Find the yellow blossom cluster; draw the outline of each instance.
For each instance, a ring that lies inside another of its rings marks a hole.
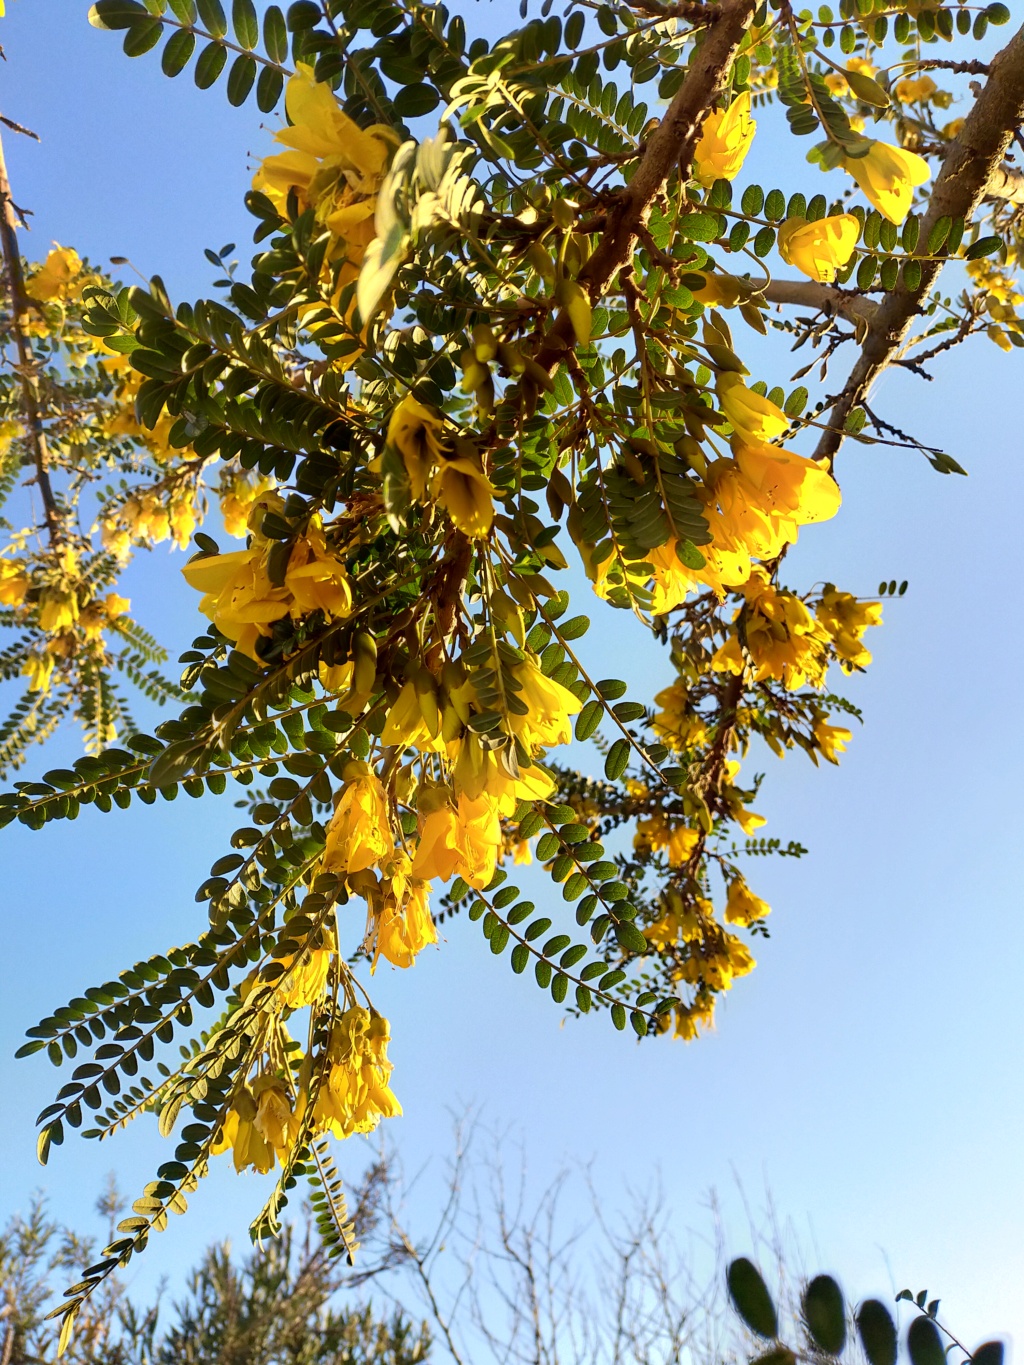
[[[271,637],[273,623],[289,616],[298,621],[317,610],[332,620],[349,616],[352,604],[352,591],[344,561],[328,547],[319,517],[311,519],[304,534],[296,539],[278,582],[271,574],[270,559],[275,543],[254,529],[251,546],[244,550],[195,558],[182,570],[189,585],[204,594],[199,608],[240,651],[258,662],[257,641]],[[269,508],[283,509],[283,501],[275,494],[267,494],[255,502],[253,516],[258,526]]]
[[[363,129],[342,111],[329,85],[315,80],[312,66],[301,62],[287,83],[284,102],[289,123],[274,136],[288,150],[264,158],[253,179],[253,189],[266,195],[282,216],[289,217],[292,203],[300,213],[312,208],[318,221],[331,234],[332,242],[325,268],[327,280],[337,270],[331,303],[338,308],[342,290],[356,281],[367,247],[375,236],[374,219],[377,196],[400,140],[392,128],[379,123]]]
[[[172,539],[180,549],[187,548],[198,524],[198,513],[195,488],[190,484],[179,484],[171,490],[157,488],[137,491],[107,513],[100,524],[101,544],[120,561],[128,560],[133,544],[150,545]]]
[[[388,423],[387,442],[400,456],[408,482],[411,499],[416,502],[436,501],[446,510],[460,531],[472,538],[487,536],[493,521],[493,489],[483,469],[481,458],[474,445],[464,438],[445,439],[443,416],[407,394],[396,407]]]
[[[312,1065],[308,1057],[302,1065],[296,1085],[276,1075],[263,1075],[237,1088],[211,1151],[214,1155],[231,1150],[237,1172],[250,1168],[265,1174],[271,1170],[275,1160],[284,1165],[305,1123],[310,1139],[327,1132],[341,1138],[374,1130],[382,1117],[400,1116],[402,1109],[389,1084],[392,1066],[387,1056],[389,1022],[375,1011],[353,1005],[333,1022],[325,1057],[318,1060],[322,1071],[308,1122]]]
[[[235,538],[244,539],[248,533],[248,520],[254,506],[262,496],[274,489],[274,479],[252,474],[248,471],[228,466],[222,470],[217,493],[224,528],[227,534]]]
[[[1009,352],[1015,349],[1011,334],[1024,339],[1024,317],[1017,310],[1024,301],[1024,295],[1018,292],[1018,280],[1007,268],[987,259],[966,262],[966,268],[975,288],[984,295],[985,308],[992,320],[986,330],[989,338],[1002,349]]]

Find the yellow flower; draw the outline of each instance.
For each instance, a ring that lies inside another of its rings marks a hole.
[[[275,1002],[286,1008],[297,1009],[315,1003],[324,993],[334,951],[328,947],[303,948],[298,954],[287,955],[277,960],[286,968],[286,975],[279,979],[282,983],[275,992]]]
[[[56,634],[72,628],[78,620],[79,608],[76,595],[73,590],[46,588],[40,595],[38,621],[40,629],[49,634]]]
[[[274,1150],[270,1142],[255,1126],[257,1105],[252,1093],[243,1086],[234,1096],[231,1107],[216,1139],[211,1148],[211,1154],[216,1155],[233,1148],[233,1160],[236,1172],[240,1172],[251,1166],[263,1175],[272,1170],[274,1159]]]
[[[437,943],[438,935],[429,910],[428,899],[429,885],[411,877],[411,864],[406,854],[398,853],[386,885],[380,910],[371,907],[367,939],[373,957],[371,971],[375,971],[380,955],[396,967],[407,968],[413,964],[418,953],[428,945]]]
[[[812,222],[796,217],[783,222],[778,229],[778,248],[782,258],[815,281],[829,283],[834,279],[838,270],[847,264],[853,254],[860,232],[860,224],[853,215],[844,214],[828,217]]]
[[[866,58],[856,56],[852,56],[847,60],[846,69],[853,72],[858,73],[870,78],[874,77],[877,73],[877,67]]]
[[[893,94],[900,103],[907,104],[927,101],[936,92],[937,87],[933,79],[927,75],[922,75],[915,78],[905,78],[896,83],[893,89]]]
[[[693,159],[693,175],[702,185],[709,186],[718,178],[732,180],[739,172],[753,140],[757,125],[750,115],[751,104],[749,90],[737,96],[726,110],[712,110],[705,119]]]
[[[327,830],[324,858],[324,870],[349,874],[371,869],[393,856],[395,847],[389,816],[387,797],[379,778],[363,765],[353,765],[355,770],[346,782]]]
[[[397,449],[402,458],[410,485],[410,495],[414,501],[422,502],[426,498],[428,477],[433,467],[441,458],[443,422],[441,415],[408,393],[393,411],[387,431],[387,443]]]
[[[447,881],[454,876],[462,860],[462,854],[459,846],[460,828],[456,810],[446,801],[435,809],[421,812],[419,839],[415,853],[412,869],[413,876],[426,880],[437,879]]]
[[[852,738],[852,733],[848,728],[839,726],[831,726],[822,719],[815,721],[813,728],[813,737],[818,748],[827,761],[838,765],[838,755],[842,753]]]
[[[16,559],[0,559],[0,605],[8,607],[17,607],[23,604],[27,593],[31,586],[31,581],[24,561]]]
[[[819,688],[823,684],[827,667],[826,647],[829,642],[829,635],[800,599],[791,593],[776,589],[762,568],[756,567],[742,590],[746,603],[745,609],[736,613],[736,620],[745,613],[745,634],[747,651],[753,662],[754,681],[774,678],[790,690],[797,690],[808,683]],[[731,635],[726,643],[718,649],[712,660],[712,669],[742,675],[745,665],[737,635]]]
[[[842,163],[875,208],[892,223],[901,224],[910,210],[914,188],[924,183],[930,177],[930,170],[926,161],[915,153],[878,141],[872,141],[867,155],[860,157],[845,156]]]
[[[246,471],[239,471],[228,476],[225,471],[218,493],[222,518],[226,534],[236,538],[244,538],[248,530],[247,520],[253,504],[262,494],[274,488],[274,480],[260,476],[253,482]]]
[[[698,841],[699,831],[680,820],[674,820],[660,812],[638,821],[633,847],[638,851],[666,849],[669,866],[681,867],[688,861]]]
[[[294,618],[319,609],[329,617],[342,618],[350,614],[352,603],[351,586],[344,563],[327,549],[323,532],[318,520],[312,519],[305,535],[297,540],[292,550],[285,573],[284,588],[294,597],[288,611]]]
[[[42,265],[31,274],[26,282],[26,288],[30,297],[42,302],[64,298],[75,291],[74,283],[82,271],[83,263],[75,250],[55,245]]]
[[[690,706],[688,690],[678,681],[654,695],[654,703],[661,708],[654,716],[654,726],[663,742],[679,753],[705,743],[707,738],[707,727],[704,718]]]
[[[458,797],[458,816],[460,861],[458,871],[471,887],[481,890],[493,879],[501,847],[501,833],[499,809],[496,799],[485,791],[473,799],[463,794]]]
[[[269,637],[271,624],[289,614],[288,590],[272,585],[263,563],[264,551],[255,546],[247,550],[201,557],[192,561],[183,568],[183,575],[191,587],[203,593],[198,609],[242,652],[260,662],[255,645],[261,636]]]
[[[867,628],[882,625],[882,604],[877,601],[861,601],[852,595],[828,586],[815,610],[817,619],[832,638],[833,644],[841,665],[846,672],[866,668],[873,656],[862,643],[862,637]]]
[[[941,130],[943,137],[952,140],[958,137],[963,128],[965,119],[961,117],[953,120],[946,124]]]
[[[22,675],[27,676],[29,680],[29,691],[46,694],[49,690],[55,663],[54,657],[49,651],[45,650],[40,653],[36,652],[29,653],[22,668]]]
[[[299,1117],[293,1111],[283,1082],[273,1077],[264,1076],[257,1079],[252,1085],[252,1093],[256,1106],[256,1111],[252,1121],[253,1130],[272,1148],[283,1166],[298,1131]]]
[[[370,207],[355,218],[359,224],[372,217],[373,203],[399,139],[392,129],[380,124],[363,130],[342,111],[329,84],[316,82],[310,65],[301,64],[286,85],[285,104],[290,124],[275,135],[275,140],[291,150],[264,159],[253,180],[253,188],[267,195],[283,215],[286,211],[289,192],[295,192],[300,211],[312,206],[334,234],[357,249],[347,251],[348,259],[358,263],[366,244],[353,241],[359,234],[353,231],[353,223],[338,215],[368,199]]]
[[[489,534],[493,520],[493,487],[484,473],[480,459],[463,456],[454,458],[442,457],[432,480],[433,494],[449,514],[458,529],[469,538],[481,538]]]
[[[526,714],[512,714],[509,718],[510,727],[532,754],[539,748],[570,743],[572,738],[572,722],[570,717],[582,711],[582,702],[564,686],[546,675],[528,658],[514,668],[514,677],[522,689],[516,694],[528,709]]]
[[[736,433],[755,443],[767,443],[787,430],[790,424],[785,414],[766,397],[748,389],[739,375],[729,372],[718,374],[716,389],[720,408]]]
[[[371,1131],[378,1125],[381,1117],[401,1116],[402,1109],[389,1084],[392,1068],[387,1056],[389,1033],[388,1021],[382,1015],[354,1005],[333,1025],[328,1050],[329,1070],[319,1088],[314,1109],[314,1121],[320,1131],[329,1130],[339,1139]]]
[[[831,519],[841,506],[841,493],[837,484],[828,471],[814,461],[778,447],[747,442],[736,442],[734,458],[747,490],[753,494],[761,510],[774,517],[791,520],[798,525],[812,524]]]
[[[832,94],[840,98],[850,93],[850,88],[848,82],[842,73],[834,71],[830,71],[824,78],[825,84]]]
[[[770,906],[752,892],[742,876],[738,876],[729,884],[725,912],[725,918],[727,922],[747,927],[770,914]]]

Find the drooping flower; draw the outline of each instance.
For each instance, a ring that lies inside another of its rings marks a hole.
[[[387,1056],[387,1045],[390,1037],[388,1021],[383,1016],[359,1006],[353,1006],[333,1025],[328,1050],[328,1070],[317,1095],[314,1110],[314,1122],[320,1131],[328,1130],[339,1138],[372,1131],[383,1117],[401,1116],[402,1109],[389,1084],[392,1066]]]
[[[563,685],[546,675],[528,658],[516,667],[513,675],[522,688],[518,695],[528,708],[525,714],[513,714],[509,716],[510,727],[532,754],[539,749],[569,743],[572,738],[572,717],[581,711],[583,703]]]
[[[393,411],[388,425],[387,442],[400,453],[409,481],[412,500],[422,502],[426,498],[429,476],[435,464],[441,459],[443,447],[443,420],[440,414],[419,401],[412,394],[407,394]]]
[[[765,396],[757,393],[746,387],[740,375],[730,372],[718,374],[716,389],[720,408],[737,434],[752,442],[764,444],[781,435],[791,425],[785,413]]]
[[[286,86],[285,105],[290,124],[277,133],[274,139],[290,150],[264,158],[254,178],[253,188],[267,195],[281,214],[286,212],[289,193],[295,193],[300,211],[313,206],[319,218],[337,238],[345,243],[347,259],[354,264],[361,262],[366,245],[373,237],[373,215],[376,197],[399,139],[392,129],[382,124],[363,129],[343,112],[329,85],[315,80],[312,67],[302,62]]]
[[[834,280],[837,272],[849,262],[860,234],[860,222],[851,214],[840,214],[809,222],[799,217],[788,219],[778,227],[778,250],[784,260],[817,282],[828,283]]]
[[[286,968],[286,974],[277,988],[274,997],[275,1002],[286,1008],[297,1009],[314,1003],[321,998],[325,990],[333,955],[333,948],[322,947],[304,947],[296,954],[291,954],[277,960]]]
[[[26,290],[31,297],[43,303],[64,298],[76,292],[75,284],[83,269],[83,263],[75,249],[59,247],[56,243],[42,265],[30,275],[26,282]]]
[[[773,517],[793,521],[797,526],[823,522],[835,516],[841,504],[841,492],[835,480],[827,470],[813,460],[781,448],[749,441],[737,441],[734,445],[734,459],[744,482],[764,512]]]
[[[736,613],[736,620],[744,613],[744,630],[747,653],[752,661],[754,681],[774,678],[789,690],[796,690],[808,683],[815,687],[823,684],[828,664],[827,652],[828,634],[800,598],[792,593],[777,589],[770,581],[767,574],[758,565],[742,590],[746,605]],[[712,669],[741,675],[747,666],[738,636],[733,632],[712,658]]]
[[[418,953],[426,946],[437,943],[438,936],[428,905],[429,886],[426,882],[412,877],[410,860],[406,854],[398,851],[385,882],[379,908],[371,904],[368,921],[367,946],[372,953],[371,971],[375,970],[380,955],[394,966],[405,968],[412,966]]]
[[[195,559],[183,568],[182,573],[190,586],[204,594],[199,605],[199,611],[210,619],[221,633],[234,642],[239,651],[259,661],[255,645],[260,636],[270,636],[269,625],[289,614],[289,592],[282,586],[274,586],[265,568],[263,551],[258,545],[245,550]]]
[[[898,225],[906,218],[911,206],[914,188],[926,182],[931,174],[928,163],[920,156],[903,148],[872,140],[868,152],[862,157],[845,156],[842,164],[874,207],[891,222]]]
[[[770,914],[770,906],[752,892],[742,876],[738,876],[729,883],[725,912],[725,918],[727,922],[747,927]]]
[[[863,633],[870,627],[882,625],[882,604],[878,601],[861,601],[852,595],[827,586],[816,608],[817,619],[831,637],[841,666],[846,672],[866,668],[873,656],[862,642]]]
[[[18,607],[23,604],[27,593],[32,585],[27,566],[23,560],[2,558],[0,562],[0,605],[8,607]]]
[[[897,82],[893,88],[893,94],[898,101],[903,104],[926,102],[937,92],[936,82],[926,73],[914,78],[907,77]]]
[[[838,757],[845,749],[852,738],[852,732],[846,727],[829,725],[822,717],[814,722],[812,734],[818,750],[826,760],[834,764],[838,764]]]
[[[717,178],[732,180],[739,172],[752,143],[757,124],[751,116],[751,101],[749,91],[745,91],[734,99],[726,110],[711,110],[704,121],[700,138],[694,150],[693,163],[693,174],[698,183],[710,187]]]
[[[434,496],[450,515],[457,528],[469,538],[482,538],[489,534],[493,520],[493,487],[485,474],[479,457],[459,456],[450,459],[442,455],[432,481]]]
[[[346,875],[372,869],[393,856],[395,844],[390,822],[387,797],[379,778],[364,764],[353,763],[328,828],[324,856],[324,869]]]

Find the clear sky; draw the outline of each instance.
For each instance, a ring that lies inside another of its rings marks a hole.
[[[854,1295],[908,1286],[942,1296],[945,1319],[970,1343],[999,1330],[1024,1338],[1023,1058],[1019,681],[1024,664],[1019,583],[1020,519],[1024,506],[1019,359],[981,341],[936,365],[934,383],[887,374],[877,395],[883,412],[962,461],[970,478],[942,477],[912,453],[849,444],[840,460],[845,507],[833,523],[806,531],[786,570],[796,587],[826,578],[862,594],[892,576],[911,583],[869,642],[876,662],[847,688],[867,717],[840,768],[815,771],[800,755],[764,760],[766,833],[807,844],[810,857],[750,864],[750,884],[773,904],[770,941],[757,941],[758,969],[730,993],[714,1035],[690,1046],[665,1041],[639,1046],[600,1017],[563,1024],[549,998],[484,949],[477,926],[455,920],[440,951],[425,953],[412,973],[379,972],[374,997],[393,1023],[394,1086],[406,1109],[391,1131],[411,1168],[448,1150],[450,1111],[472,1103],[495,1125],[521,1132],[534,1180],[541,1185],[566,1161],[589,1160],[610,1204],[659,1175],[679,1227],[702,1227],[706,1192],[720,1191],[735,1254],[747,1249],[739,1184],[756,1205],[767,1191]],[[220,87],[207,92],[161,76],[156,54],[129,62],[116,36],[88,28],[85,0],[12,0],[1,30],[0,111],[38,131],[42,144],[4,134],[15,199],[35,214],[26,253],[42,256],[53,238],[94,258],[128,255],[143,273],[161,272],[176,297],[199,295],[212,278],[201,248],[249,240],[241,196],[267,138],[254,105],[231,110]],[[147,1119],[103,1150],[70,1137],[44,1172],[34,1163],[34,1117],[63,1080],[41,1057],[11,1062],[24,1029],[86,987],[197,932],[203,919],[193,891],[233,825],[230,801],[178,802],[103,816],[88,808],[76,823],[4,830],[1,1094],[4,1099],[0,1218],[44,1187],[64,1216],[84,1227],[108,1169],[132,1197],[169,1152]],[[194,1199],[194,1212],[156,1240],[134,1272],[144,1288],[166,1272],[174,1283],[209,1239],[227,1233],[240,1243],[260,1197],[257,1180],[220,1169]],[[198,630],[194,597],[158,553],[133,571],[134,607],[176,655]],[[597,623],[584,644],[599,673],[626,675],[646,689],[670,680],[666,655],[638,647],[634,621],[580,602]],[[797,363],[781,349],[760,348],[758,377],[785,384]],[[38,772],[74,755],[73,735],[34,761]],[[798,188],[783,159],[779,183]]]

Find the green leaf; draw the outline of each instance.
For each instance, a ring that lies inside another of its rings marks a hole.
[[[575,738],[582,742],[589,738],[596,730],[600,724],[603,714],[603,707],[600,701],[592,698],[583,708],[577,717],[575,725]]]
[[[888,94],[879,83],[862,73],[850,70],[846,70],[843,74],[856,97],[861,101],[878,108],[887,108],[890,102]]]
[[[237,57],[233,63],[227,80],[227,96],[230,104],[237,107],[242,105],[248,96],[255,80],[257,67],[255,59],[251,55],[245,54]]]
[[[269,113],[276,107],[280,99],[284,86],[284,76],[280,71],[272,67],[265,67],[261,70],[257,83],[257,105],[261,112]]]
[[[915,1319],[910,1325],[907,1335],[907,1349],[913,1365],[946,1365],[945,1354],[939,1332],[935,1324],[930,1318],[922,1316]]]
[[[842,1293],[836,1281],[827,1275],[819,1275],[808,1284],[803,1297],[803,1311],[807,1328],[817,1345],[827,1354],[838,1355],[842,1352],[846,1339],[846,1326],[845,1305]]]
[[[1002,1342],[993,1340],[984,1343],[975,1350],[971,1357],[972,1365],[1003,1365],[1005,1350]]]
[[[870,1365],[896,1365],[898,1349],[897,1330],[890,1313],[880,1301],[872,1299],[864,1302],[858,1310],[856,1321],[861,1341]]]
[[[614,929],[616,940],[621,948],[629,952],[640,954],[645,953],[648,947],[646,938],[635,925],[627,921],[616,923]]]
[[[282,64],[288,60],[288,39],[287,28],[282,9],[277,5],[272,5],[265,12],[263,22],[263,37],[264,47],[268,56],[272,61]]]
[[[606,777],[611,781],[617,780],[624,772],[629,762],[630,748],[629,742],[625,737],[621,737],[612,744],[606,757],[604,768]]]
[[[161,57],[161,66],[165,75],[172,78],[180,74],[191,58],[196,44],[195,35],[185,30],[178,30],[172,34],[164,48]]]
[[[1011,13],[1008,7],[1002,3],[992,3],[987,6],[984,12],[989,22],[994,25],[999,26],[1006,24],[1011,19]],[[975,1360],[977,1360],[977,1355],[974,1356]],[[998,1343],[989,1343],[995,1345]]]
[[[203,27],[215,38],[221,38],[226,35],[228,26],[225,12],[219,0],[197,0],[198,12]]]
[[[240,46],[250,51],[256,48],[259,38],[259,25],[257,13],[253,0],[233,0],[232,16],[235,35]]]
[[[163,27],[158,18],[151,18],[133,25],[127,30],[123,43],[123,50],[128,57],[138,57],[149,51],[159,42]]]
[[[196,63],[194,74],[195,85],[201,89],[206,89],[212,86],[219,77],[226,63],[227,55],[226,49],[219,44],[210,42],[203,50]]]
[[[966,249],[965,256],[967,260],[974,260],[993,254],[998,251],[1003,244],[1003,238],[994,235],[981,238]]]
[[[130,28],[135,23],[151,17],[146,7],[137,0],[98,0],[91,7],[88,13],[88,20],[93,27],[109,30],[118,30]]]
[[[748,1258],[739,1258],[730,1264],[727,1274],[728,1291],[734,1307],[749,1328],[758,1335],[768,1340],[778,1336],[778,1319],[776,1309],[768,1290],[758,1270]]]
[[[396,93],[393,106],[402,118],[412,118],[427,115],[437,108],[441,101],[440,96],[434,87],[425,83],[405,86]]]

